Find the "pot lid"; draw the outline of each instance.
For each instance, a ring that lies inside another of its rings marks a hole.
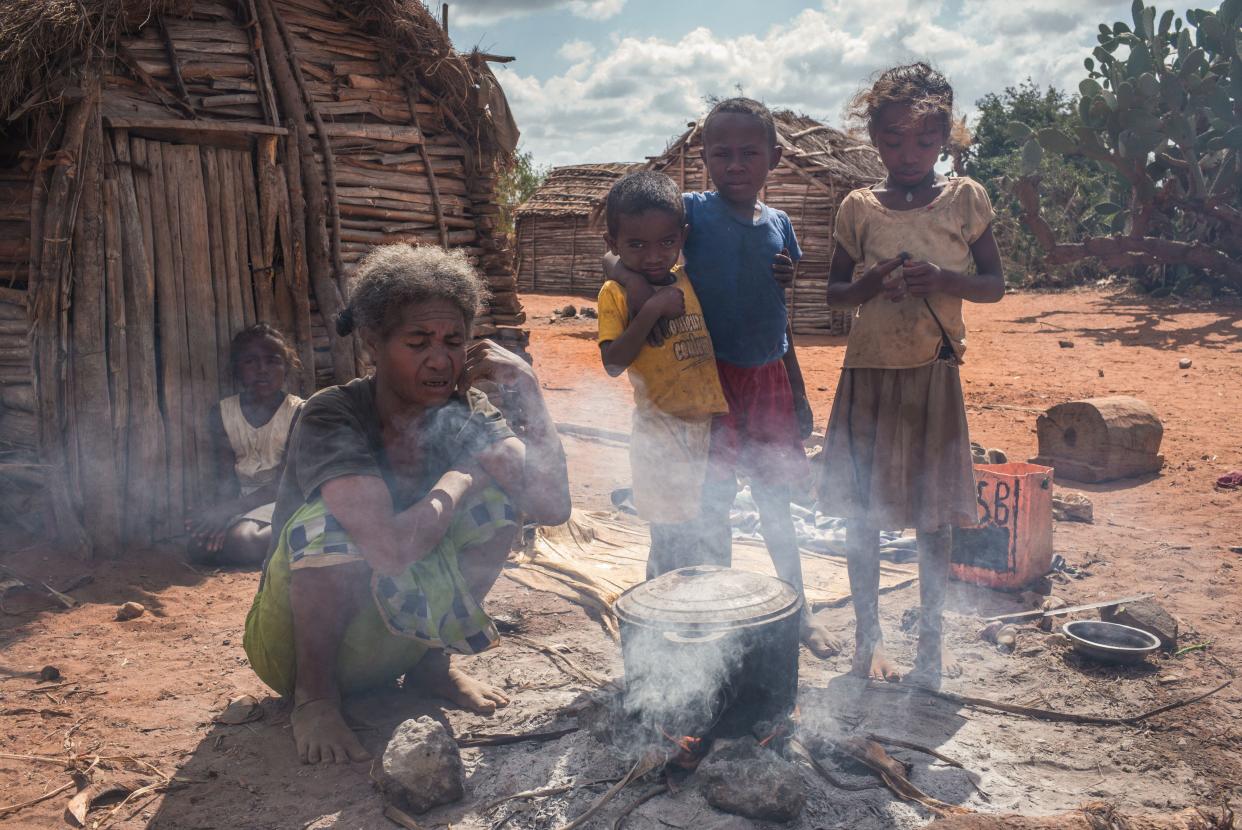
[[[772,576],[716,566],[693,566],[672,571],[631,588],[617,599],[613,607],[622,622],[648,626],[690,628],[731,628],[753,625],[786,616],[800,607],[800,596],[791,585]]]

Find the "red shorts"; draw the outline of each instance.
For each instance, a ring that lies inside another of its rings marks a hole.
[[[808,475],[809,469],[802,443],[789,379],[783,360],[777,360],[758,367],[740,367],[717,360],[717,368],[729,412],[714,419],[711,432],[709,477],[726,478],[739,471],[764,483],[796,484]]]

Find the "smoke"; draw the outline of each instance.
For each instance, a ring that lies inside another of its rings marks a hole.
[[[688,635],[631,626],[622,633],[626,672],[626,686],[623,706],[625,715],[655,734],[662,731],[673,737],[702,735],[712,728],[733,700],[736,691],[735,681],[740,678],[744,649],[741,639],[726,632],[715,632],[698,639]]]

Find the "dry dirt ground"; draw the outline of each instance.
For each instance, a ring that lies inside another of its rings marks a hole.
[[[1238,572],[1242,559],[1242,492],[1215,492],[1215,477],[1242,466],[1242,321],[1237,307],[1201,308],[1139,300],[1105,288],[1066,293],[1009,295],[999,305],[969,309],[970,351],[964,373],[973,438],[1020,459],[1035,454],[1034,411],[1060,401],[1113,392],[1146,399],[1164,419],[1166,468],[1148,479],[1084,488],[1095,502],[1096,524],[1057,524],[1055,548],[1085,575],[1054,587],[1071,604],[1149,591],[1181,620],[1183,644],[1207,647],[1133,668],[1105,668],[1086,663],[1028,625],[1011,655],[976,640],[977,617],[1018,608],[1017,597],[958,585],[951,594],[950,642],[966,669],[949,691],[1096,715],[1128,715],[1219,685],[1240,662]],[[94,580],[71,591],[82,605],[69,611],[16,598],[0,619],[0,811],[71,783],[63,758],[103,756],[96,779],[173,780],[170,788],[91,812],[90,823],[123,828],[391,828],[364,764],[335,768],[305,768],[294,762],[287,712],[249,671],[241,644],[243,621],[258,579],[254,572],[195,572],[172,551],[125,551],[117,561],[81,565],[40,549],[0,553],[0,563],[60,587],[87,573]],[[934,797],[981,812],[1051,813],[1096,799],[1151,812],[1239,799],[1242,683],[1196,704],[1130,727],[1053,724],[966,708],[846,678],[847,656],[820,663],[803,654],[802,717],[812,729],[877,732],[939,748],[979,777],[901,749],[893,753],[913,763],[912,781]],[[550,742],[466,750],[467,803],[420,818],[423,827],[555,827],[584,810],[602,787],[480,810],[491,799],[547,785],[615,777],[624,770],[616,754],[581,732]],[[468,670],[503,686],[515,702],[493,718],[475,718],[394,689],[349,703],[366,745],[378,753],[396,722],[418,713],[444,718],[456,733],[518,733],[569,725],[588,688],[570,679],[540,653],[510,641],[466,663]],[[606,378],[599,366],[592,319],[550,322],[551,309],[581,299],[526,296],[535,364],[558,422],[628,432],[628,383]],[[582,609],[502,579],[489,606],[534,642],[564,646],[579,664],[604,675],[620,674],[618,649]],[[934,816],[877,788],[850,793],[827,786],[807,770],[811,794],[798,828],[918,827]],[[612,489],[629,484],[624,444],[567,437],[577,506],[604,509]],[[747,827],[716,812],[690,787],[652,800],[630,815],[626,828]],[[843,347],[841,339],[804,338],[797,341],[820,430],[829,410]],[[910,660],[914,639],[900,628],[903,612],[918,604],[917,588],[884,596],[885,627],[897,658]],[[3,827],[59,827],[70,790],[0,818]],[[232,726],[212,722],[232,697],[246,692],[263,700],[258,721]],[[130,622],[114,622],[115,607],[128,599],[144,603],[148,613]],[[829,627],[848,634],[853,616],[847,607],[821,612]],[[839,776],[857,784],[871,779],[828,758]],[[637,790],[619,798],[596,826],[607,826]],[[44,683],[29,675],[51,663],[62,679]]]

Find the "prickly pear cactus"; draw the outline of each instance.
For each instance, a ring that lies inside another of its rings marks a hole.
[[[1235,261],[1242,252],[1242,206],[1239,202],[1242,161],[1242,0],[1225,0],[1215,12],[1195,8],[1181,17],[1134,0],[1131,23],[1100,24],[1097,46],[1084,62],[1088,74],[1079,85],[1081,126],[1075,136],[1051,127],[1034,132],[1022,124],[1010,125],[1014,137],[1023,141],[1024,179],[1018,194],[1026,209],[1035,192],[1034,211],[1038,219],[1037,172],[1044,152],[1088,157],[1111,166],[1130,185],[1129,199],[1096,205],[1096,213],[1112,222],[1113,244],[1084,242],[1077,253],[1117,264],[1181,264],[1242,287],[1242,268]],[[1054,259],[1071,262],[1074,251],[1061,249]],[[1028,222],[1036,236],[1046,235]],[[1074,248],[1052,242],[1054,248]]]

